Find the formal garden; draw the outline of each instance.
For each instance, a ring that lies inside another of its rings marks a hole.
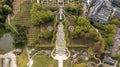
[[[27,67],[28,59],[27,53],[25,49],[27,47],[30,49],[34,49],[34,50],[31,54],[31,56],[35,55],[38,52],[42,50],[48,50],[50,51],[54,49],[55,45],[56,35],[58,22],[62,21],[65,28],[64,29],[66,42],[68,42],[66,44],[71,53],[71,57],[75,54],[72,51],[72,49],[79,52],[82,50],[86,50],[88,53],[89,54],[85,57],[80,55],[80,57],[78,57],[77,62],[73,63],[74,67],[86,67],[86,63],[87,65],[89,63],[94,65],[98,64],[98,60],[95,60],[95,59],[92,54],[92,52],[95,54],[102,55],[101,53],[110,46],[113,46],[115,36],[117,27],[119,27],[119,19],[111,18],[109,24],[102,24],[87,17],[88,18],[84,18],[82,15],[83,11],[83,6],[81,3],[81,1],[77,1],[77,0],[73,3],[65,4],[62,17],[64,19],[60,20],[58,19],[60,15],[58,9],[59,11],[59,7],[57,5],[56,7],[44,6],[41,4],[36,3],[36,1],[30,2],[32,1],[27,0],[20,4],[20,11],[19,11],[13,16],[11,20],[10,19],[12,26],[18,31],[16,32],[8,25],[6,25],[8,27],[5,27],[5,22],[4,24],[6,18],[8,14],[11,14],[12,10],[12,4],[11,6],[12,0],[0,0],[0,9],[0,33],[0,37],[4,34],[8,32],[11,32],[12,36],[14,36],[14,40],[15,40],[14,44],[15,48],[21,48],[23,49],[21,54],[17,57],[18,59],[18,66],[23,67]],[[33,57],[34,60],[33,67],[39,67],[37,66],[44,67],[57,67],[57,61],[53,59],[49,55],[45,55],[47,54],[43,52]],[[64,61],[64,67],[70,67],[71,65],[70,57],[70,59]],[[120,55],[119,54],[114,57],[115,58],[119,58]],[[88,57],[88,61],[84,60],[87,56]],[[5,14],[4,12],[5,10]]]

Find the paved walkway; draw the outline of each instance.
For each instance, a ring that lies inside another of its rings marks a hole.
[[[117,31],[114,43],[112,50],[112,55],[113,57],[116,53],[117,55],[118,50],[119,52],[120,40],[120,28],[118,28]]]
[[[101,60],[94,55],[94,59],[98,60],[100,62],[96,65],[97,67],[101,64],[102,64]]]
[[[34,61],[33,61],[32,57],[30,57],[31,50],[30,52],[26,46],[27,55],[28,53],[28,58],[29,62],[27,64],[28,67],[32,67]]]
[[[0,58],[4,58],[5,59],[4,62],[3,67],[8,67],[9,63],[9,62],[11,60],[10,64],[10,67],[17,67],[16,61],[16,57],[14,53],[13,55],[13,51],[10,52],[3,55],[0,55]],[[10,58],[10,60],[9,60],[8,58]]]

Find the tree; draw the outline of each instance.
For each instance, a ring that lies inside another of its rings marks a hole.
[[[18,33],[14,33],[14,40],[15,40],[14,44],[16,48],[24,48],[24,47],[27,43],[27,27],[25,26],[16,25],[17,29],[19,33],[18,35]]]
[[[49,10],[47,10],[42,6],[39,4],[35,3],[32,7],[31,12],[30,10],[32,24],[38,26],[42,24],[40,23],[45,23],[53,21],[54,19],[53,13]]]
[[[73,37],[83,36],[82,37],[84,36],[86,38],[94,38],[90,36],[95,36],[94,40],[95,39],[96,41],[96,38],[97,34],[96,36],[97,33],[94,34],[93,32],[96,32],[93,28],[88,20],[82,17],[78,17],[76,20],[77,27],[76,25],[73,35]],[[83,35],[83,33],[84,33],[84,34]]]
[[[77,34],[80,34],[82,30],[82,29],[78,24],[75,28],[75,31],[73,31]]]
[[[78,15],[82,13],[82,7],[79,5],[74,3],[70,3],[65,6],[67,8],[65,8],[68,13],[75,15],[77,14]]]
[[[118,25],[120,22],[120,20],[117,18],[111,18],[110,20],[110,24],[113,24]]]
[[[110,37],[114,37],[112,36],[116,34],[116,29],[117,29],[116,25],[112,24],[107,24],[109,25],[104,25],[103,29],[101,30],[100,30],[103,37],[105,38]]]
[[[52,32],[48,30],[45,30],[43,34],[43,38],[46,39],[48,39],[52,37]]]
[[[10,6],[6,5],[3,6],[4,11],[3,9],[4,13],[8,13],[7,14],[12,12],[12,8]]]
[[[87,32],[85,33],[89,32],[93,32],[94,30],[93,31],[91,24],[90,26],[90,22],[86,19],[82,17],[78,17],[76,20],[76,24],[77,24],[81,27],[82,31]]]
[[[89,20],[86,19],[80,16],[80,18],[79,16],[76,20],[76,23],[79,25],[83,24],[84,25],[90,25],[90,24]]]
[[[120,54],[116,54],[114,57],[114,58],[119,59],[120,59]]]
[[[105,41],[107,45],[108,46],[113,46],[114,42],[114,38],[110,37],[106,38],[105,37]]]
[[[3,34],[7,32],[4,32],[8,30],[5,28],[5,22],[7,15],[11,13],[12,11],[12,0],[0,0],[0,32],[2,37],[2,33]]]
[[[52,37],[52,32],[48,30],[43,30],[45,31],[41,31],[38,35],[40,39],[41,38],[48,39]]]
[[[12,7],[12,4],[13,0],[2,0],[2,3],[7,5],[11,7]]]
[[[109,34],[110,33],[116,33],[116,29],[117,29],[115,25],[113,24],[109,25],[111,24],[107,25],[105,25],[105,32]]]

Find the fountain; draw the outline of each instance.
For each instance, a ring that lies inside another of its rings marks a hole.
[[[56,35],[55,48],[52,52],[51,55],[55,60],[58,60],[58,67],[63,67],[63,61],[69,58],[70,57],[70,53],[67,48],[66,45],[65,34],[63,29],[64,27],[61,21],[58,25],[58,30]]]

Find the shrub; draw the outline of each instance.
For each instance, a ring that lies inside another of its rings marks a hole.
[[[52,32],[48,30],[43,30],[45,31],[41,31],[38,35],[40,39],[41,38],[48,39],[52,37]]]
[[[41,23],[45,23],[53,21],[54,19],[53,13],[49,10],[47,10],[42,6],[39,4],[35,3],[32,7],[31,12],[30,10],[32,24],[36,26],[42,25],[41,24]]]

